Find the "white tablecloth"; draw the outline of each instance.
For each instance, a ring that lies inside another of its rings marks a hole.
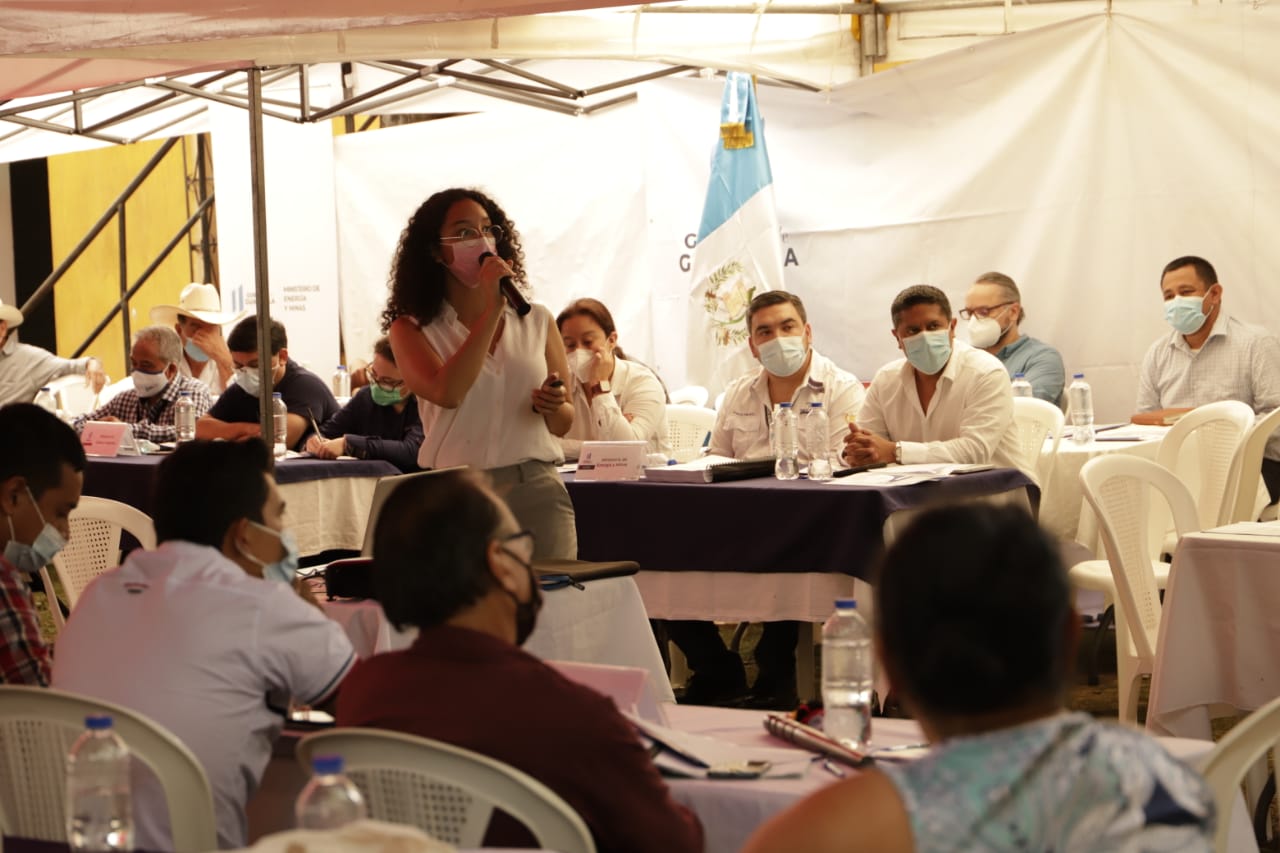
[[[641,667],[650,672],[659,701],[672,701],[674,696],[636,584],[631,576],[588,581],[582,590],[569,587],[544,592],[544,603],[535,629],[524,648],[541,659]],[[397,632],[387,622],[380,606],[374,601],[347,602],[321,600],[327,615],[342,624],[361,658],[409,646],[416,632]]]
[[[1056,456],[1043,460],[1040,473],[1042,488],[1047,478],[1047,488],[1042,489],[1039,516],[1040,524],[1061,540],[1073,540],[1076,536],[1080,517],[1083,495],[1079,480],[1079,471],[1090,458],[1107,453],[1126,453],[1154,460],[1160,443],[1169,428],[1130,425],[1100,433],[1089,443],[1077,445],[1068,437],[1062,438]],[[1139,441],[1116,441],[1111,439],[1137,435]]]
[[[821,762],[815,762],[801,779],[720,780],[673,780],[669,782],[674,798],[695,812],[701,820],[706,834],[705,853],[735,853],[761,824],[806,796],[838,779],[823,769]],[[765,732],[762,725],[763,712],[693,706],[677,706],[668,710],[672,727],[746,745],[778,747],[780,743]],[[924,739],[915,721],[876,718],[873,722],[872,747],[917,743]],[[1231,816],[1232,828],[1228,849],[1234,853],[1257,850],[1242,796]],[[1203,740],[1163,737],[1158,740],[1173,755],[1194,765],[1202,761],[1214,744]]]
[[[362,477],[335,477],[280,485],[279,490],[285,503],[284,524],[295,536],[301,554],[306,555],[334,549],[360,550],[363,545],[366,524],[378,476]]]
[[[1185,535],[1176,551],[1164,603],[1149,702],[1147,727],[1156,732],[1191,737],[1209,737],[1211,711],[1220,710],[1229,713],[1254,710],[1280,694],[1280,616],[1276,615],[1280,594],[1280,535],[1262,536],[1205,533]],[[1252,525],[1253,529],[1276,531],[1276,526]]]

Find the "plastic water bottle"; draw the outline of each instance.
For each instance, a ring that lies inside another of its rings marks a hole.
[[[333,829],[342,827],[366,816],[365,802],[357,787],[343,774],[344,764],[342,757],[334,755],[314,756],[312,761],[313,775],[298,797],[295,807],[297,829]]]
[[[272,402],[274,437],[274,457],[279,458],[285,457],[287,450],[287,419],[288,411],[281,392],[274,392]]]
[[[351,395],[351,378],[347,366],[339,364],[336,368],[332,378],[332,390],[335,397],[340,398],[349,398]]]
[[[191,398],[191,391],[181,391],[175,406],[175,417],[176,441],[180,443],[192,441],[195,437],[195,418],[194,405]]]
[[[824,623],[821,657],[825,733],[849,748],[864,751],[871,738],[871,714],[874,674],[870,628],[858,612],[855,599],[836,599],[834,614]]]
[[[128,749],[112,729],[112,717],[105,715],[92,715],[85,718],[86,731],[76,740],[67,757],[66,832],[70,849],[77,851],[131,851],[133,838],[130,781],[130,762]]]
[[[799,475],[797,420],[791,402],[778,403],[773,417],[771,438],[775,454],[775,478],[782,480],[796,480]]]
[[[46,386],[41,388],[34,398],[34,404],[53,414],[57,415],[58,406],[56,397],[50,388]]]
[[[1077,444],[1084,444],[1092,441],[1094,434],[1094,418],[1091,386],[1085,381],[1083,373],[1075,373],[1067,391],[1072,423],[1072,441]]]
[[[832,478],[832,467],[829,455],[828,443],[829,439],[829,422],[821,402],[811,402],[804,419],[805,423],[803,432],[808,459],[808,479],[816,481],[824,481]]]
[[[1029,398],[1034,396],[1032,384],[1025,378],[1024,373],[1016,373],[1012,381],[1012,392],[1014,397],[1025,397]]]

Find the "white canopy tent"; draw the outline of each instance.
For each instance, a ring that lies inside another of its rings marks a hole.
[[[358,64],[400,44],[404,56],[556,56],[663,60],[747,69],[821,90],[761,87],[784,237],[797,260],[786,268],[787,283],[809,303],[819,348],[866,379],[894,354],[886,308],[897,289],[923,280],[939,285],[958,301],[974,275],[993,267],[1013,275],[1024,288],[1028,332],[1060,346],[1069,366],[1095,378],[1100,417],[1115,419],[1131,411],[1138,364],[1147,345],[1164,331],[1156,285],[1162,263],[1181,253],[1203,254],[1219,267],[1230,313],[1280,329],[1280,309],[1267,279],[1280,260],[1269,230],[1280,204],[1274,139],[1280,76],[1269,55],[1280,34],[1280,11],[1264,5],[1121,0],[932,9],[919,3],[880,4],[890,12],[882,53],[889,60],[937,55],[858,80],[864,61],[846,15],[722,13],[717,21],[751,21],[756,41],[709,38],[706,55],[644,44],[652,20],[676,33],[706,14],[627,10],[454,23],[406,23],[344,32],[253,29],[184,46],[154,36],[114,48],[97,39],[13,62],[188,61],[206,68],[284,61],[356,59],[353,81],[322,69],[311,73],[312,109],[339,103],[355,83],[363,92],[388,84],[387,63]],[[683,333],[666,318],[683,317],[690,284],[682,261],[698,216],[715,132],[719,82],[670,78],[638,85],[636,102],[587,117],[549,114],[452,86],[436,87],[388,110],[479,113],[335,140],[332,157],[337,252],[349,351],[361,351],[373,338],[393,241],[415,202],[448,183],[482,183],[499,196],[521,225],[538,295],[553,307],[589,291],[613,306],[628,347],[656,364],[673,386],[681,382]],[[807,19],[825,22],[805,45],[765,37],[776,20],[795,26]],[[553,178],[578,173],[599,177],[580,197],[558,191]],[[273,229],[271,246],[292,238]],[[566,64],[544,59],[534,70]]]

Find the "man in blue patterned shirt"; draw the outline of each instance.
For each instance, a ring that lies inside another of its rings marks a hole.
[[[182,356],[182,341],[172,328],[156,325],[143,328],[135,336],[131,354],[133,388],[121,393],[96,410],[75,420],[74,427],[79,433],[87,421],[115,421],[130,423],[135,437],[155,442],[171,442],[176,439],[175,406],[181,392],[189,392],[197,419],[213,406],[207,386],[201,381],[182,375],[178,364]]]

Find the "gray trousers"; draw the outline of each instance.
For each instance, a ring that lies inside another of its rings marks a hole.
[[[552,463],[537,461],[527,461],[522,463],[485,470],[493,483],[495,492],[504,499],[521,527],[532,531],[535,536],[534,559],[577,559],[577,538],[573,506],[563,482]]]

